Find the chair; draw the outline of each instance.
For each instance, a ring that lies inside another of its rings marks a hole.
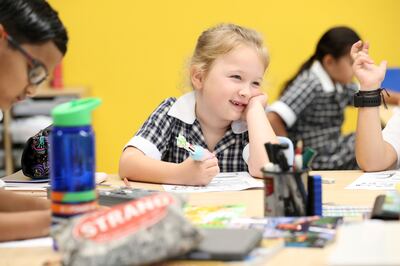
[[[400,92],[400,68],[388,68],[386,72],[385,78],[382,84],[382,87],[392,91]]]

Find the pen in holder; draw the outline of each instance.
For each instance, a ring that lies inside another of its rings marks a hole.
[[[307,193],[304,184],[307,184],[309,168],[296,167],[292,168],[287,161],[287,160],[282,151],[287,148],[287,145],[266,143],[265,146],[270,162],[261,169],[265,185],[264,188],[264,212],[265,216],[303,216],[307,215]]]

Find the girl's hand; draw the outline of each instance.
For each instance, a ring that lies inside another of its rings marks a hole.
[[[383,80],[385,76],[387,62],[385,61],[381,62],[379,66],[375,65],[374,61],[370,57],[368,52],[369,48],[369,44],[360,40],[352,46],[350,53],[352,58],[354,62],[352,67],[356,78],[360,81],[361,90],[374,90],[380,87]]]
[[[260,92],[250,98],[248,103],[243,113],[243,117],[242,118],[243,120],[247,120],[247,116],[250,110],[254,109],[255,106],[256,108],[261,106],[264,110],[267,104],[267,96],[265,93],[261,92]]]
[[[218,160],[213,153],[213,156],[209,158],[202,161],[194,161],[190,156],[184,161],[178,165],[179,169],[179,174],[178,178],[182,181],[183,184],[190,185],[205,185],[209,184],[213,177],[215,177],[220,171],[218,164]]]

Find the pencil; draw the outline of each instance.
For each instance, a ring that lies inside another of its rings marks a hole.
[[[131,186],[129,182],[125,176],[123,179],[123,183],[124,182],[126,187],[131,187]]]

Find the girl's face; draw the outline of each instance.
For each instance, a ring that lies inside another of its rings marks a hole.
[[[24,99],[28,96],[32,96],[36,90],[36,86],[29,85],[28,72],[30,66],[26,57],[18,50],[12,47],[6,38],[1,38],[0,41],[0,109],[8,109],[13,104]],[[41,62],[47,69],[50,74],[56,65],[60,62],[63,56],[61,52],[57,48],[51,41],[38,45],[26,44],[20,46],[35,59]]]
[[[255,95],[259,95],[265,67],[256,49],[250,46],[242,45],[232,50],[228,53],[219,57],[214,61],[206,75],[199,78],[201,82],[193,83],[198,92],[196,112],[200,111],[212,119],[223,120],[226,124],[240,119],[251,97]]]
[[[352,64],[352,60],[349,54],[344,56],[342,56],[337,59],[333,59],[329,69],[328,68],[328,73],[334,81],[339,83],[342,84],[347,84],[352,82],[354,74],[353,73]]]

